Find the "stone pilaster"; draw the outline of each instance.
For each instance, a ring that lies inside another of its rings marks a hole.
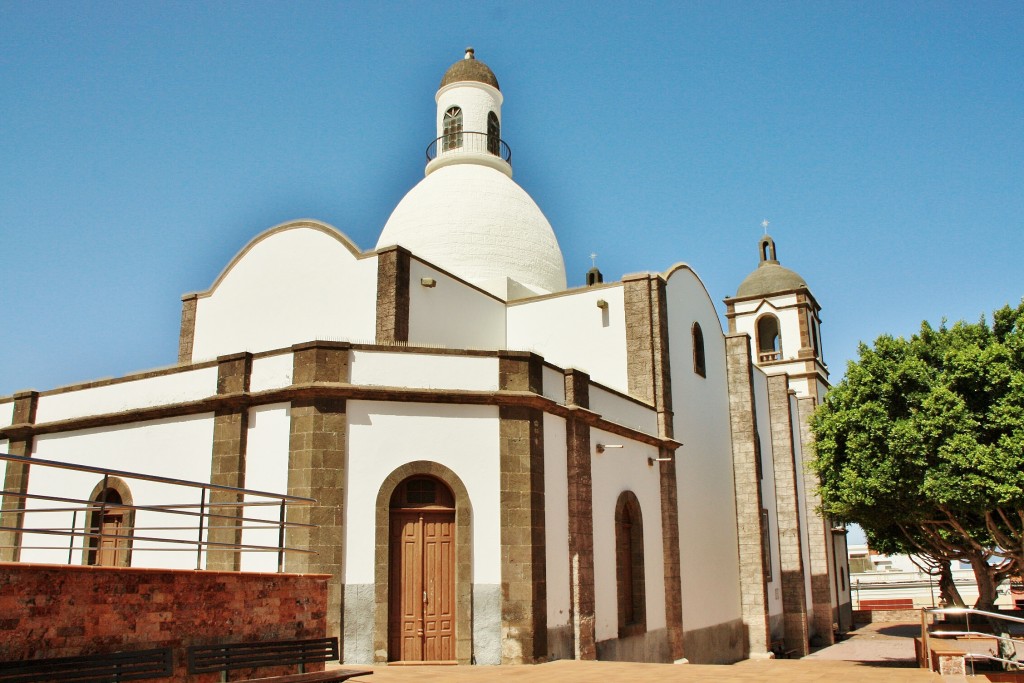
[[[178,364],[190,363],[192,359],[195,329],[198,294],[187,294],[182,297],[182,309],[179,340],[178,359]]]
[[[287,546],[314,549],[317,554],[292,554],[287,557],[287,571],[299,573],[321,573],[331,575],[328,592],[328,634],[342,638],[344,512],[347,454],[347,424],[346,403],[344,399],[312,398],[292,401],[289,446],[288,494],[312,498],[318,502],[312,506],[291,506],[288,512],[289,521],[314,524],[316,528],[290,528],[287,533]],[[316,342],[293,347],[293,384],[326,383],[346,383],[349,378],[349,344]]]
[[[217,394],[235,399],[215,410],[210,482],[215,485],[244,488],[246,464],[246,443],[248,423],[248,405],[246,399],[252,367],[252,356],[249,352],[218,357]],[[209,570],[238,571],[241,567],[241,555],[236,549],[242,540],[242,524],[238,519],[244,515],[238,504],[243,502],[243,496],[232,492],[212,490],[210,494],[210,510],[212,515],[209,524],[206,566]]]
[[[667,302],[664,279],[656,275],[640,274],[623,277],[627,351],[627,378],[629,394],[654,404],[658,417],[659,436],[673,439],[674,433],[668,327]],[[667,629],[672,659],[683,658],[682,604],[676,468],[675,461],[659,462],[660,491]],[[658,458],[671,458],[672,454],[663,449]]]
[[[756,424],[750,344],[750,337],[746,333],[726,336],[726,350],[736,507],[742,619],[747,630],[750,657],[766,656],[770,643],[770,632],[767,604],[767,590],[763,551],[762,484],[759,462],[761,455]]]
[[[568,520],[570,575],[569,579],[571,620],[574,642],[574,658],[580,660],[594,660],[597,655],[595,640],[595,601],[593,515],[590,427],[572,412],[566,420],[566,444],[568,499]],[[566,370],[565,375],[565,405],[589,409],[589,375],[575,370]]]
[[[672,438],[671,375],[668,350],[667,303],[665,291],[665,282],[660,276],[644,274],[623,277],[627,357],[627,381],[629,394],[654,405],[657,410],[659,429],[662,436]]]
[[[674,453],[662,447],[659,451],[659,473],[663,545],[666,619],[670,651],[673,660],[679,660],[685,656],[682,622],[682,601],[677,482],[677,472]]]
[[[543,413],[539,409],[511,406],[499,407],[502,600],[502,664],[534,663],[547,655],[546,587],[544,500]],[[541,358],[531,354],[506,353],[498,359],[501,390],[541,392],[542,371]]]
[[[409,342],[410,283],[410,252],[401,247],[388,247],[378,254],[376,341],[380,344]]]
[[[799,500],[796,477],[803,475],[796,468],[793,438],[793,426],[788,378],[785,374],[767,377],[776,504],[779,535],[782,598],[784,614],[784,638],[786,649],[793,649],[801,657],[809,653],[809,639],[805,579],[801,538]]]
[[[820,516],[818,509],[821,503],[819,492],[820,482],[816,473],[805,465],[814,457],[814,439],[810,429],[809,420],[817,404],[816,399],[802,396],[798,401],[800,434],[803,458],[805,466],[803,471],[806,509],[808,554],[810,566],[806,568],[811,578],[811,620],[810,629],[817,640],[823,645],[833,644],[834,640],[833,627],[833,607],[830,587],[831,579],[828,547],[831,543],[831,536],[827,521]]]
[[[34,425],[39,394],[33,390],[14,394],[14,403],[12,427]],[[27,494],[30,470],[29,464],[7,462],[4,480],[4,492],[22,494]],[[0,527],[22,529],[24,524],[24,514],[16,511],[25,508],[25,499],[17,496],[4,496],[0,508]],[[17,562],[20,558],[21,542],[22,536],[20,531],[0,531],[0,561]],[[7,451],[11,455],[28,457],[32,456],[33,438],[29,432],[23,437],[10,436]]]

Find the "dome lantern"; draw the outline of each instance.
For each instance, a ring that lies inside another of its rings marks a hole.
[[[503,97],[494,74],[488,66],[476,58],[474,48],[467,46],[464,57],[449,67],[442,79],[435,98],[437,104],[436,121],[436,137],[427,148],[426,176],[444,166],[468,163],[487,165],[512,177],[510,148],[501,138],[501,108]]]

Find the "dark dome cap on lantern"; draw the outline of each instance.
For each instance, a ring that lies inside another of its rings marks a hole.
[[[766,234],[759,242],[760,262],[758,268],[746,277],[740,285],[735,298],[740,298],[771,295],[777,293],[808,288],[803,278],[795,272],[780,265],[777,259],[774,240]]]
[[[475,50],[471,47],[467,47],[464,58],[454,63],[445,73],[440,84],[439,89],[453,83],[469,81],[485,83],[500,91],[497,79],[489,67],[484,63],[475,58]]]

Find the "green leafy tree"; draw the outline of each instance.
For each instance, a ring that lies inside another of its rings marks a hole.
[[[926,321],[910,339],[881,335],[871,347],[861,344],[858,360],[849,364],[845,378],[830,391],[810,422],[816,438],[815,469],[820,473],[823,512],[840,520],[862,525],[874,547],[889,551],[917,553],[938,576],[951,560],[970,562],[979,584],[978,609],[992,607],[998,582],[1024,565],[1024,299],[1018,307],[997,309],[990,325],[984,320],[932,328]]]

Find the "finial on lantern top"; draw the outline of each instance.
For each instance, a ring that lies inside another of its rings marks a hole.
[[[475,49],[471,46],[467,46],[465,52],[465,59],[469,60],[470,59],[475,59]]]

